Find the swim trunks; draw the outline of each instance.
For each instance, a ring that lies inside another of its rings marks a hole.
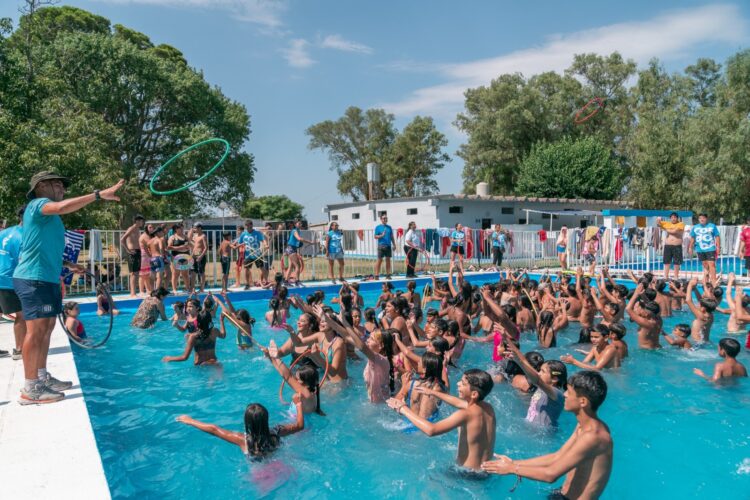
[[[164,261],[161,256],[151,257],[150,268],[151,273],[159,273],[164,271]]]
[[[392,247],[390,246],[378,246],[377,257],[378,258],[380,259],[385,258],[391,258],[392,256]]]
[[[697,252],[696,254],[699,260],[699,261],[703,262],[710,261],[715,261],[716,259],[716,253],[715,251],[711,251],[709,252]]]
[[[129,253],[128,262],[129,268],[131,272],[136,272],[140,271],[141,267],[141,253],[140,249],[134,251],[134,253]]]
[[[226,256],[222,256],[220,259],[222,272],[223,275],[228,275],[230,271],[230,267],[231,261],[230,257]]]
[[[683,262],[682,245],[664,245],[663,258],[663,263],[666,264],[681,265]]]
[[[194,262],[193,263],[193,272],[197,274],[201,275],[205,274],[205,270],[207,262],[207,257],[205,254],[199,258],[193,257]]]

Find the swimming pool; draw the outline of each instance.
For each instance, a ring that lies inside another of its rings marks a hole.
[[[554,486],[524,480],[514,494],[509,493],[515,477],[495,477],[483,482],[468,481],[449,472],[456,453],[456,433],[434,438],[401,432],[402,420],[386,406],[368,404],[362,378],[363,361],[349,363],[350,381],[340,386],[326,385],[320,402],[327,416],[309,415],[304,432],[288,437],[269,463],[249,463],[237,447],[175,421],[182,413],[240,432],[245,405],[259,401],[269,409],[272,425],[285,419],[285,409],[278,399],[279,376],[258,351],[239,352],[232,337],[218,341],[217,351],[222,367],[194,367],[191,362],[162,364],[163,355],[182,353],[183,335],[165,323],[147,332],[119,326],[104,349],[83,352],[75,348],[75,357],[95,435],[113,497],[222,498],[255,498],[264,495],[294,498],[350,498],[358,496],[396,498],[541,498]],[[692,374],[694,366],[709,371],[717,357],[714,345],[691,353],[666,348],[658,352],[638,352],[632,323],[627,325],[631,356],[619,371],[605,374],[610,392],[599,413],[610,426],[615,443],[615,466],[604,498],[642,498],[657,495],[670,498],[747,498],[750,485],[750,381],[716,388]],[[497,411],[497,452],[518,458],[555,451],[571,433],[576,421],[569,413],[562,416],[558,433],[548,434],[529,427],[524,420],[529,400],[498,384],[488,398]],[[469,343],[459,363],[460,369],[491,366],[489,345]],[[542,351],[547,359],[571,352],[579,332],[570,327],[559,336],[560,347]],[[287,333],[268,329],[259,319],[254,333],[261,342],[285,340]],[[285,480],[259,489],[251,477],[280,471]],[[263,318],[267,300],[253,300],[235,304],[248,308],[254,317]],[[529,333],[522,340],[522,350],[531,350],[536,342]],[[692,319],[683,314],[666,321],[669,326]],[[81,319],[91,328],[102,319],[87,315]],[[377,291],[364,292],[367,305],[375,302]],[[476,282],[496,280],[497,274],[472,278]],[[128,324],[132,311],[118,318],[118,326]],[[461,371],[451,371],[452,393]],[[744,350],[739,358],[748,365],[750,358]],[[715,342],[720,337],[718,325],[711,334]]]

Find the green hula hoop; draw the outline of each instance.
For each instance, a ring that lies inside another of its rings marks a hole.
[[[225,139],[217,138],[211,138],[195,144],[181,151],[171,158],[159,168],[150,181],[149,187],[152,193],[158,195],[172,195],[188,189],[193,186],[199,183],[210,175],[225,161],[229,154],[231,149],[229,143]],[[154,188],[154,183],[162,172],[173,162],[185,154],[203,145],[215,142],[219,142],[224,144],[225,148],[225,152],[216,164],[209,170],[199,178],[179,188],[165,191],[160,191]]]

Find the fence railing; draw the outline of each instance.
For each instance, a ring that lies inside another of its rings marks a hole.
[[[86,232],[85,243],[77,261],[87,265],[92,273],[116,291],[128,291],[130,272],[126,250],[120,246],[121,230],[92,230]],[[607,265],[616,270],[642,272],[662,269],[663,247],[653,245],[650,233],[641,238],[636,234],[626,238],[627,232],[618,235],[611,230],[604,233],[603,242],[596,255],[596,265]],[[521,268],[559,268],[556,246],[558,231],[545,231],[545,241],[537,231],[515,231],[508,234],[508,240],[502,261],[502,267]],[[379,246],[372,230],[343,230],[344,278],[362,277],[373,274]],[[302,246],[300,253],[303,257],[304,268],[301,280],[324,280],[330,278],[329,261],[324,252],[325,231],[300,231],[303,238],[314,243]],[[436,272],[447,271],[450,261],[449,231],[429,229],[421,232],[423,247],[429,259],[429,269]],[[492,249],[488,231],[468,230],[464,268],[486,268],[492,266]],[[743,259],[736,257],[739,226],[721,226],[722,239],[721,255],[717,261],[717,271],[726,274],[732,271],[739,276],[746,273]],[[220,286],[222,275],[219,247],[222,240],[222,231],[206,231],[208,247],[205,279],[207,287]],[[291,231],[274,230],[265,232],[272,263],[269,273],[271,280],[275,272],[284,271],[288,265],[288,257],[284,253]],[[402,233],[398,230],[392,258],[392,275],[405,273],[406,259]],[[570,269],[583,264],[582,246],[570,233],[567,248],[567,261]],[[231,252],[230,285],[245,285],[244,269],[238,263],[241,251],[237,248]],[[68,287],[67,292],[74,294],[90,293],[93,289],[90,279],[80,278]],[[684,251],[685,261],[680,272],[684,275],[701,269],[696,257],[688,258]],[[260,270],[252,266],[252,281],[259,282]],[[334,261],[333,276],[339,278],[338,263]],[[425,256],[420,256],[417,267],[424,266]],[[388,274],[383,261],[380,274]]]

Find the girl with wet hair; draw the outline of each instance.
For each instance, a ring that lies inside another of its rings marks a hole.
[[[196,328],[195,332],[187,335],[185,349],[181,356],[165,356],[161,361],[168,362],[179,362],[186,361],[189,357],[191,352],[195,351],[194,362],[195,365],[214,364],[218,363],[215,348],[217,338],[226,338],[226,330],[223,326],[221,330],[214,328],[211,313],[203,310],[198,313],[195,324]]]

